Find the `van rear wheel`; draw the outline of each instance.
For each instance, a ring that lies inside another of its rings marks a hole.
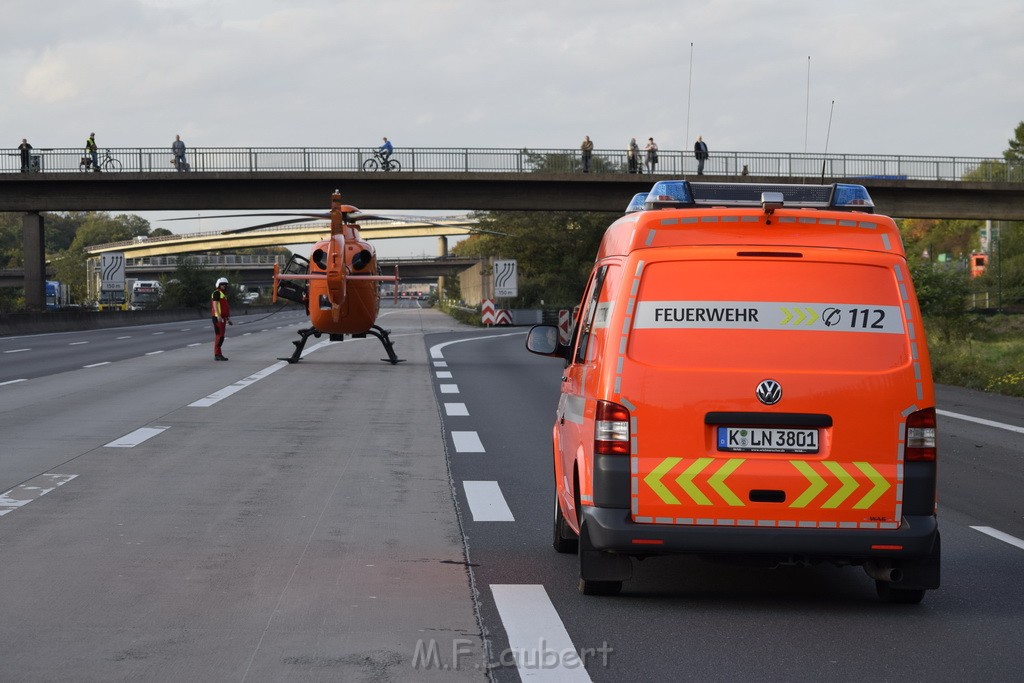
[[[922,602],[925,594],[925,589],[895,588],[890,582],[875,580],[877,596],[883,601],[892,604],[918,604]]]
[[[556,490],[554,509],[553,536],[553,547],[559,553],[576,553],[578,549],[578,537],[566,521],[560,507]]]

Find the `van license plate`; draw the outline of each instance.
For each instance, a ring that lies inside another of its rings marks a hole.
[[[815,453],[819,451],[818,430],[811,429],[746,427],[719,427],[717,429],[718,451],[743,452]]]

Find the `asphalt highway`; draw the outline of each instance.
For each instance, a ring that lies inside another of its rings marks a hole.
[[[479,330],[407,301],[381,313],[403,363],[391,366],[375,338],[330,343],[312,338],[300,364],[282,363],[306,318],[296,312],[234,322],[223,350],[230,362],[213,362],[210,325],[184,323],[0,339],[0,680],[150,681],[663,680],[779,681],[1012,680],[1018,678],[1024,634],[1024,514],[1024,401],[940,386],[940,525],[943,536],[943,586],[918,606],[884,605],[861,569],[825,566],[774,569],[711,564],[691,557],[645,560],[616,598],[583,596],[576,592],[576,558],[551,549],[553,491],[550,438],[562,364],[526,353],[523,328]]]

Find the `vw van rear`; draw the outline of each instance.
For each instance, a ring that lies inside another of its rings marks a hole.
[[[936,469],[934,392],[922,322],[897,227],[890,218],[873,214],[869,193],[857,185],[763,185],[664,181],[654,185],[641,210],[631,211],[608,228],[567,343],[559,341],[553,327],[535,326],[527,340],[529,350],[566,360],[553,435],[556,500],[553,523],[555,549],[579,553],[581,593],[615,594],[632,575],[634,558],[671,553],[784,565],[826,562],[864,567],[884,600],[914,603],[939,585],[940,542],[935,509]]]

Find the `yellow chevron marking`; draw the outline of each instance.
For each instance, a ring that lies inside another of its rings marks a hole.
[[[795,310],[796,319],[794,322],[794,324],[798,325],[805,320],[805,313],[799,308]]]
[[[835,509],[852,494],[859,486],[857,482],[842,466],[837,463],[826,460],[823,464],[842,483],[841,488],[832,495],[822,506],[823,509]]]
[[[856,462],[852,463],[865,474],[874,486],[863,498],[854,505],[854,509],[868,509],[883,494],[891,487],[889,482],[867,462]]]
[[[808,314],[808,318],[806,324],[807,325],[811,325],[819,319],[819,317],[815,310],[807,307]]]
[[[744,503],[725,485],[725,479],[737,469],[744,461],[744,459],[730,459],[713,475],[708,480],[709,484],[713,490],[717,492],[725,501],[729,506],[744,506]]]
[[[681,505],[681,503],[667,487],[661,482],[661,478],[671,470],[677,463],[681,461],[681,458],[666,458],[644,478],[645,482],[664,503],[671,505]]]
[[[781,307],[780,306],[780,310],[784,313],[784,317],[780,322],[780,324],[786,324],[792,319],[792,315],[788,309]]]
[[[794,460],[790,463],[809,481],[809,485],[805,491],[789,506],[793,508],[805,508],[827,485],[824,479],[813,470],[805,461]]]
[[[699,458],[682,473],[676,480],[682,489],[699,505],[712,505],[712,502],[693,484],[692,479],[711,463],[713,462],[713,458]]]

